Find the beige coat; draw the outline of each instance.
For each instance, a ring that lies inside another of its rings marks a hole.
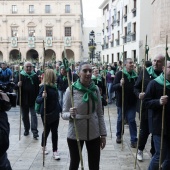
[[[102,105],[100,93],[98,87],[97,88],[96,92],[97,94],[98,100],[99,101],[95,102],[95,110],[92,114],[92,101],[90,97],[89,101],[89,105],[88,103],[82,101],[82,96],[83,98],[84,93],[75,89],[73,91],[74,107],[77,107],[76,124],[80,140],[91,140],[96,138],[100,136],[105,136],[107,135],[106,130],[102,108]],[[66,91],[67,92],[65,92],[62,117],[65,120],[69,120],[69,124],[67,137],[70,139],[76,139],[74,127],[74,123],[72,119],[70,118],[70,114],[69,110],[72,106],[71,105],[70,91],[68,87]],[[87,114],[88,112],[89,109],[89,114]],[[88,130],[89,128],[89,132],[88,134]],[[89,123],[89,127],[88,125]]]

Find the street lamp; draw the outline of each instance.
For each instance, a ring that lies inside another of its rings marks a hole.
[[[93,65],[93,63],[94,53],[96,44],[95,41],[95,34],[93,30],[89,33],[89,43],[88,43],[90,54],[90,58],[92,62]]]

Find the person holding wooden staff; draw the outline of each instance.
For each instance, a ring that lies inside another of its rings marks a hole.
[[[102,107],[101,100],[101,96],[98,88],[91,79],[92,73],[92,68],[90,64],[86,62],[82,62],[79,67],[79,75],[80,79],[77,80],[72,86],[72,92],[68,87],[65,94],[64,99],[62,118],[69,121],[69,125],[67,139],[69,149],[70,153],[70,165],[69,170],[78,170],[80,159],[77,141],[76,140],[76,136],[74,126],[73,118],[77,119],[76,120],[76,126],[78,131],[81,148],[81,150],[85,142],[88,153],[88,157],[89,169],[95,170],[99,170],[100,154],[100,149],[104,148],[106,144],[106,134],[107,136]],[[71,95],[73,96],[74,106],[72,108],[71,100]]]
[[[153,138],[155,149],[155,153],[152,158],[150,162],[150,164],[148,170],[158,170],[159,168],[160,149],[161,141],[161,137],[162,117],[162,112],[163,106],[165,106],[165,110],[164,125],[163,142],[162,163],[162,170],[169,170],[170,168],[170,122],[170,99],[169,101],[170,95],[170,61],[167,61],[167,67],[163,66],[164,73],[166,69],[166,74],[163,73],[155,79],[150,82],[147,87],[145,94],[144,100],[144,104],[146,108],[151,110],[152,112],[152,130]],[[164,77],[166,77],[166,93],[167,94],[163,95],[164,83]]]
[[[124,83],[124,116],[126,117],[129,124],[130,137],[131,145],[132,148],[136,148],[137,142],[137,128],[135,119],[136,115],[136,97],[133,91],[134,89],[134,85],[137,78],[137,74],[134,71],[134,63],[132,59],[131,58],[127,58],[124,63],[125,67],[122,71],[119,71],[115,76],[115,78],[113,83],[112,90],[116,92],[116,104],[118,112],[117,124],[117,128],[116,137],[117,135],[116,143],[120,144],[122,141],[121,137],[122,129],[122,86]],[[124,77],[123,79],[122,77],[122,72],[123,70]]]
[[[143,69],[140,73],[136,82],[135,83],[134,88],[134,92],[137,98],[138,96],[139,100],[143,100],[145,92],[147,86],[149,82],[159,76],[162,72],[162,68],[164,61],[165,57],[162,55],[160,54],[155,56],[152,62],[152,66],[149,67],[144,70],[144,80],[142,80],[143,78]],[[141,127],[139,135],[139,142],[137,158],[139,161],[143,161],[143,151],[147,142],[148,137],[151,132],[151,126],[149,131],[148,115],[150,111],[143,107],[142,109],[141,120]],[[152,155],[153,156],[155,152],[153,141],[153,139],[151,139],[151,149],[150,151]],[[142,85],[142,81],[144,81],[144,91],[142,94],[141,91]],[[137,107],[137,112],[139,113],[140,108],[140,104],[138,102]]]
[[[36,101],[39,105],[40,103],[40,112],[43,124],[44,126],[44,99],[46,96],[46,126],[45,131],[46,129],[45,136],[45,146],[46,146],[46,142],[49,134],[51,130],[52,136],[52,145],[53,155],[54,159],[58,160],[60,159],[60,155],[58,151],[58,130],[60,114],[62,110],[61,109],[58,98],[58,92],[56,84],[56,76],[53,70],[51,69],[46,69],[45,72],[45,81],[44,78],[42,82],[40,85],[39,95],[37,97]],[[42,140],[41,145],[43,148],[44,140],[44,131],[42,134]],[[46,147],[45,149],[45,154],[48,154],[48,151]],[[46,93],[44,90],[44,83],[46,86]]]
[[[21,76],[21,81],[19,81],[19,76],[17,76],[15,80],[16,88],[17,90],[21,85],[21,95],[22,96],[18,95],[18,101],[21,96],[21,106],[22,118],[25,130],[24,132],[24,136],[28,136],[29,134],[30,127],[29,112],[31,113],[31,130],[33,134],[33,138],[36,139],[39,137],[37,127],[38,126],[37,117],[34,106],[35,106],[35,101],[39,91],[39,84],[38,75],[37,77],[36,73],[32,72],[32,63],[30,62],[25,62],[24,66],[24,70],[23,70],[20,72]]]

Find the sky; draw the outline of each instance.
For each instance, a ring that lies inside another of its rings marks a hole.
[[[84,22],[85,23],[84,26],[96,26],[96,19],[97,17],[101,17],[101,11],[102,10],[98,9],[100,5],[101,5],[104,0],[82,0],[83,4],[83,8]]]

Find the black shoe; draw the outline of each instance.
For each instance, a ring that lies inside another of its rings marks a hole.
[[[25,131],[24,134],[24,136],[28,136],[29,135],[29,131]]]
[[[135,142],[131,142],[131,148],[136,148],[137,147],[137,143]]]
[[[117,136],[116,143],[119,144],[121,143],[121,137],[119,136]]]
[[[40,136],[37,134],[33,134],[33,138],[36,139]]]

